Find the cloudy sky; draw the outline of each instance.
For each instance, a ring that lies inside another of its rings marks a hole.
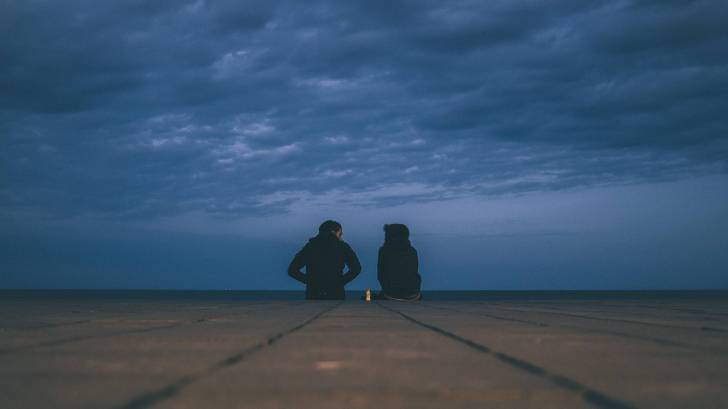
[[[426,289],[683,288],[728,288],[728,103],[728,3],[720,1],[415,1],[81,1],[3,0],[0,9],[0,287],[99,288],[299,288],[284,275],[290,256],[330,216],[344,224],[345,238],[360,254],[365,270],[352,288],[376,287],[375,257],[383,222],[408,222],[420,254]]]

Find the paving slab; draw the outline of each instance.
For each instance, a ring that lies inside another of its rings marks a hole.
[[[487,306],[464,303],[460,305],[406,304],[380,303],[391,311],[488,348],[494,354],[500,354],[523,366],[529,365],[549,376],[553,375],[565,378],[631,407],[674,408],[724,408],[728,381],[728,348],[724,348],[728,341],[724,333],[716,334],[693,328],[689,346],[654,342],[656,332],[660,332],[660,337],[675,339],[685,338],[686,328],[655,328],[645,324],[641,332],[628,324],[618,321],[597,321],[598,330],[592,321],[576,322],[553,316],[546,318],[537,312],[518,314],[516,319],[494,318]],[[706,348],[700,348],[700,338],[705,340]],[[677,333],[672,337],[664,333],[670,331]],[[723,348],[711,348],[717,343]]]
[[[197,408],[201,407],[234,408],[242,407],[261,408],[442,408],[515,408],[580,408],[585,404],[580,396],[564,388],[554,387],[553,383],[531,373],[507,366],[492,357],[462,346],[372,305],[345,303],[300,331],[238,365],[226,368],[187,387],[177,395],[162,402],[161,408]]]
[[[415,303],[346,301],[310,302],[305,301],[24,299],[0,300],[0,395],[2,408],[370,408],[630,408],[724,408],[728,398],[728,301],[724,300],[637,300],[437,301]]]

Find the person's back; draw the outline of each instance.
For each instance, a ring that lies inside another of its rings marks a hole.
[[[345,299],[345,294],[344,286],[355,278],[362,270],[357,256],[348,244],[341,239],[343,231],[339,223],[332,221],[325,221],[319,229],[319,234],[308,242],[295,256],[289,266],[288,272],[290,276],[306,285],[306,299]],[[306,269],[305,274],[300,271],[305,265]],[[343,272],[344,266],[348,266],[348,272]]]
[[[385,234],[385,244],[379,249],[378,266],[378,277],[382,290],[379,298],[412,299],[420,299],[421,277],[418,270],[419,266],[417,250],[411,246],[409,239],[409,230],[404,224],[389,224],[384,226]]]

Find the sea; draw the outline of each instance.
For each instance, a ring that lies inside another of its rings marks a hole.
[[[173,300],[198,300],[283,301],[304,299],[304,291],[264,290],[186,290],[132,289],[0,289],[0,299],[36,299],[59,298],[86,299]],[[468,301],[567,300],[578,301],[591,300],[704,299],[721,299],[728,300],[728,290],[567,290],[505,291],[484,290],[480,291],[422,291],[423,299],[434,301]],[[351,300],[360,300],[365,290],[346,291],[346,299]]]

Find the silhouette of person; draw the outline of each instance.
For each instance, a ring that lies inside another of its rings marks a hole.
[[[379,249],[377,269],[378,269],[378,280],[382,289],[377,298],[382,299],[407,300],[418,300],[422,298],[420,290],[421,282],[421,277],[418,271],[418,255],[416,250],[409,241],[409,230],[405,224],[384,224],[385,239],[384,243]]]
[[[346,242],[341,239],[343,232],[342,226],[337,222],[330,219],[320,225],[318,236],[311,238],[308,242],[294,257],[289,266],[288,271],[289,276],[306,285],[306,299],[345,299],[345,293],[344,286],[356,278],[361,270],[361,265],[354,251]],[[348,271],[343,273],[344,265],[348,266]],[[300,271],[305,265],[306,273]]]

